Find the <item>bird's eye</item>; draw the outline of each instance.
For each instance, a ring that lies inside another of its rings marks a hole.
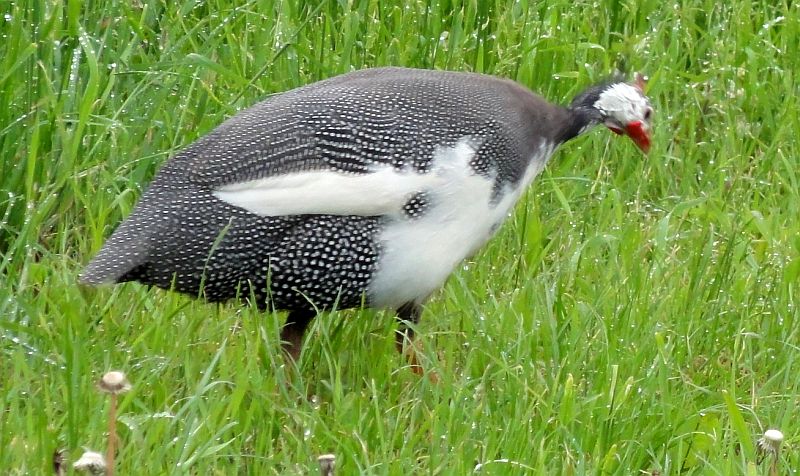
[[[645,120],[649,121],[651,117],[653,110],[648,108],[645,112],[644,117]]]

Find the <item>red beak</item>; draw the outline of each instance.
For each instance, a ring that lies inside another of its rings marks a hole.
[[[647,154],[651,145],[651,136],[649,130],[645,130],[641,122],[639,121],[635,121],[627,124],[624,133],[629,136],[638,148]]]

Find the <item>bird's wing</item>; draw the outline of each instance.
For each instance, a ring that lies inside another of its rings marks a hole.
[[[210,189],[218,199],[263,216],[322,214],[375,216],[398,212],[406,201],[418,191],[433,186],[437,177],[428,173],[437,150],[443,147],[455,147],[460,140],[474,132],[477,122],[472,116],[485,112],[456,103],[449,92],[416,89],[413,94],[391,82],[377,83],[352,80],[342,84],[316,85],[281,94],[240,113],[188,148],[169,165],[173,168],[184,168],[192,183]],[[451,107],[437,110],[433,105],[444,103]],[[453,111],[465,111],[460,116]]]

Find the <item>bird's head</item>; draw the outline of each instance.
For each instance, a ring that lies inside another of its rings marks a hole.
[[[604,125],[616,134],[627,135],[644,153],[648,153],[651,143],[651,124],[653,109],[648,98],[644,95],[645,81],[641,75],[637,74],[634,82],[614,81],[602,84],[591,88],[577,96],[573,101],[571,108],[590,112],[596,122]]]

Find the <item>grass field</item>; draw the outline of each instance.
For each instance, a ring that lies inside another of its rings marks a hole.
[[[0,3],[0,373],[0,474],[48,474],[55,449],[65,449],[72,462],[87,448],[104,451],[108,400],[95,386],[103,372],[116,368],[128,373],[134,388],[120,399],[118,474],[314,474],[318,454],[335,452],[339,474],[705,474],[770,474],[771,458],[758,462],[757,441],[766,428],[778,428],[787,436],[776,469],[786,475],[800,467],[800,312],[798,306],[800,267],[800,11],[791,0],[687,0],[682,2],[599,0],[421,2],[256,0],[235,4],[229,0],[167,2],[155,0],[63,1],[18,0]],[[419,329],[427,367],[441,376],[438,386],[413,375],[393,349],[392,315],[368,310],[326,314],[317,319],[297,370],[284,364],[277,339],[282,317],[233,303],[217,306],[133,284],[101,289],[79,289],[77,272],[131,208],[160,163],[231,115],[270,94],[355,69],[379,64],[477,71],[513,78],[563,104],[582,88],[616,70],[646,72],[656,113],[653,151],[645,158],[629,143],[601,129],[561,148],[489,247],[461,268],[429,303]]]

